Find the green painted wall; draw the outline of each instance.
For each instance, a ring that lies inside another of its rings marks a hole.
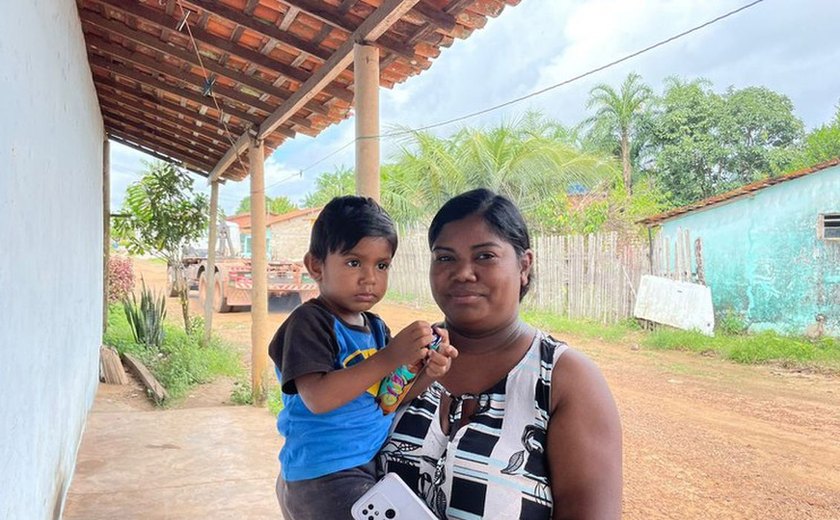
[[[826,241],[817,238],[818,215],[822,213],[840,213],[840,165],[757,191],[752,195],[678,217],[662,224],[662,233],[673,241],[678,229],[689,229],[692,241],[698,237],[702,238],[706,282],[710,286],[716,311],[730,308],[742,314],[754,330],[773,329],[782,332],[802,333],[819,312],[827,316],[826,330],[833,335],[840,335],[840,241]]]

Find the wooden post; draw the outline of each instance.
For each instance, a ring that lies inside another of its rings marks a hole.
[[[210,344],[212,329],[213,307],[215,288],[215,272],[217,240],[218,203],[219,185],[219,181],[211,182],[211,194],[209,216],[209,222],[207,266],[204,275],[205,281],[204,324],[204,342],[205,346]]]
[[[255,405],[261,405],[265,399],[265,377],[267,372],[268,350],[268,314],[267,273],[266,211],[264,169],[264,149],[262,140],[252,139],[249,150],[251,211],[251,261],[252,277],[251,309],[252,325],[251,333],[252,349],[252,389]]]
[[[110,246],[110,148],[108,136],[106,134],[103,143],[103,182],[102,186],[103,208],[103,316],[103,320],[102,329],[104,334],[107,330],[108,320],[108,306],[109,284],[110,280],[109,271]]]
[[[379,167],[380,163],[379,136],[379,51],[377,47],[358,43],[354,45],[355,113],[355,124],[356,138],[355,149],[356,191],[358,195],[370,197],[378,202],[380,198],[380,182]]]

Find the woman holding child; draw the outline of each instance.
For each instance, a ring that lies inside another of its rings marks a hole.
[[[586,357],[519,319],[519,303],[529,289],[532,277],[533,258],[527,226],[513,202],[481,188],[448,200],[435,216],[427,234],[432,255],[430,279],[433,296],[444,315],[450,342],[459,350],[449,369],[421,394],[398,411],[388,441],[378,457],[383,471],[397,473],[441,519],[615,519],[621,516],[621,427],[615,404],[600,370]]]
[[[379,472],[396,472],[441,519],[619,519],[621,504],[621,428],[615,404],[599,369],[580,353],[520,321],[519,303],[530,287],[533,254],[525,221],[512,202],[487,190],[474,190],[451,199],[437,213],[429,230],[431,291],[446,320],[440,327],[416,321],[394,337],[370,308],[385,295],[388,268],[398,243],[392,221],[372,200],[346,196],[329,202],[314,225],[306,264],[322,295],[296,309],[274,336],[269,349],[283,388],[285,406],[278,419],[278,429],[286,437],[276,489],[286,520],[350,518],[350,505],[376,481],[374,458],[378,449]],[[378,382],[401,365],[426,368],[397,414],[382,415],[374,399]],[[444,340],[436,352],[427,348],[436,333]]]

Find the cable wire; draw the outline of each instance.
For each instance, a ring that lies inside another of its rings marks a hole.
[[[517,98],[458,117],[419,127],[385,133],[373,136],[357,137],[343,145],[329,154],[301,169],[301,173],[305,172],[340,152],[361,139],[371,139],[397,137],[448,125],[469,119],[515,104],[577,81],[617,65],[675,41],[712,25],[761,3],[766,0],[755,0],[698,25],[602,65],[575,76]]]

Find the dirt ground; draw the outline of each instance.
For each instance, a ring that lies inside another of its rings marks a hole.
[[[781,519],[840,519],[840,378],[788,370],[773,366],[745,366],[688,353],[651,351],[629,344],[614,344],[555,334],[596,361],[603,371],[617,400],[624,431],[624,519],[678,518]],[[214,330],[238,348],[246,364],[250,355],[250,312],[240,312],[214,316]],[[395,331],[416,319],[440,319],[435,311],[384,302],[375,309]],[[179,407],[215,406],[229,402],[233,381],[223,380],[199,387]],[[146,409],[150,408],[138,386],[113,391],[112,406]],[[151,286],[164,287],[165,265],[136,259],[135,267]],[[275,329],[287,317],[287,310],[275,301],[270,307],[271,328]],[[170,320],[180,316],[176,298],[168,301]],[[193,311],[201,312],[193,294]]]

